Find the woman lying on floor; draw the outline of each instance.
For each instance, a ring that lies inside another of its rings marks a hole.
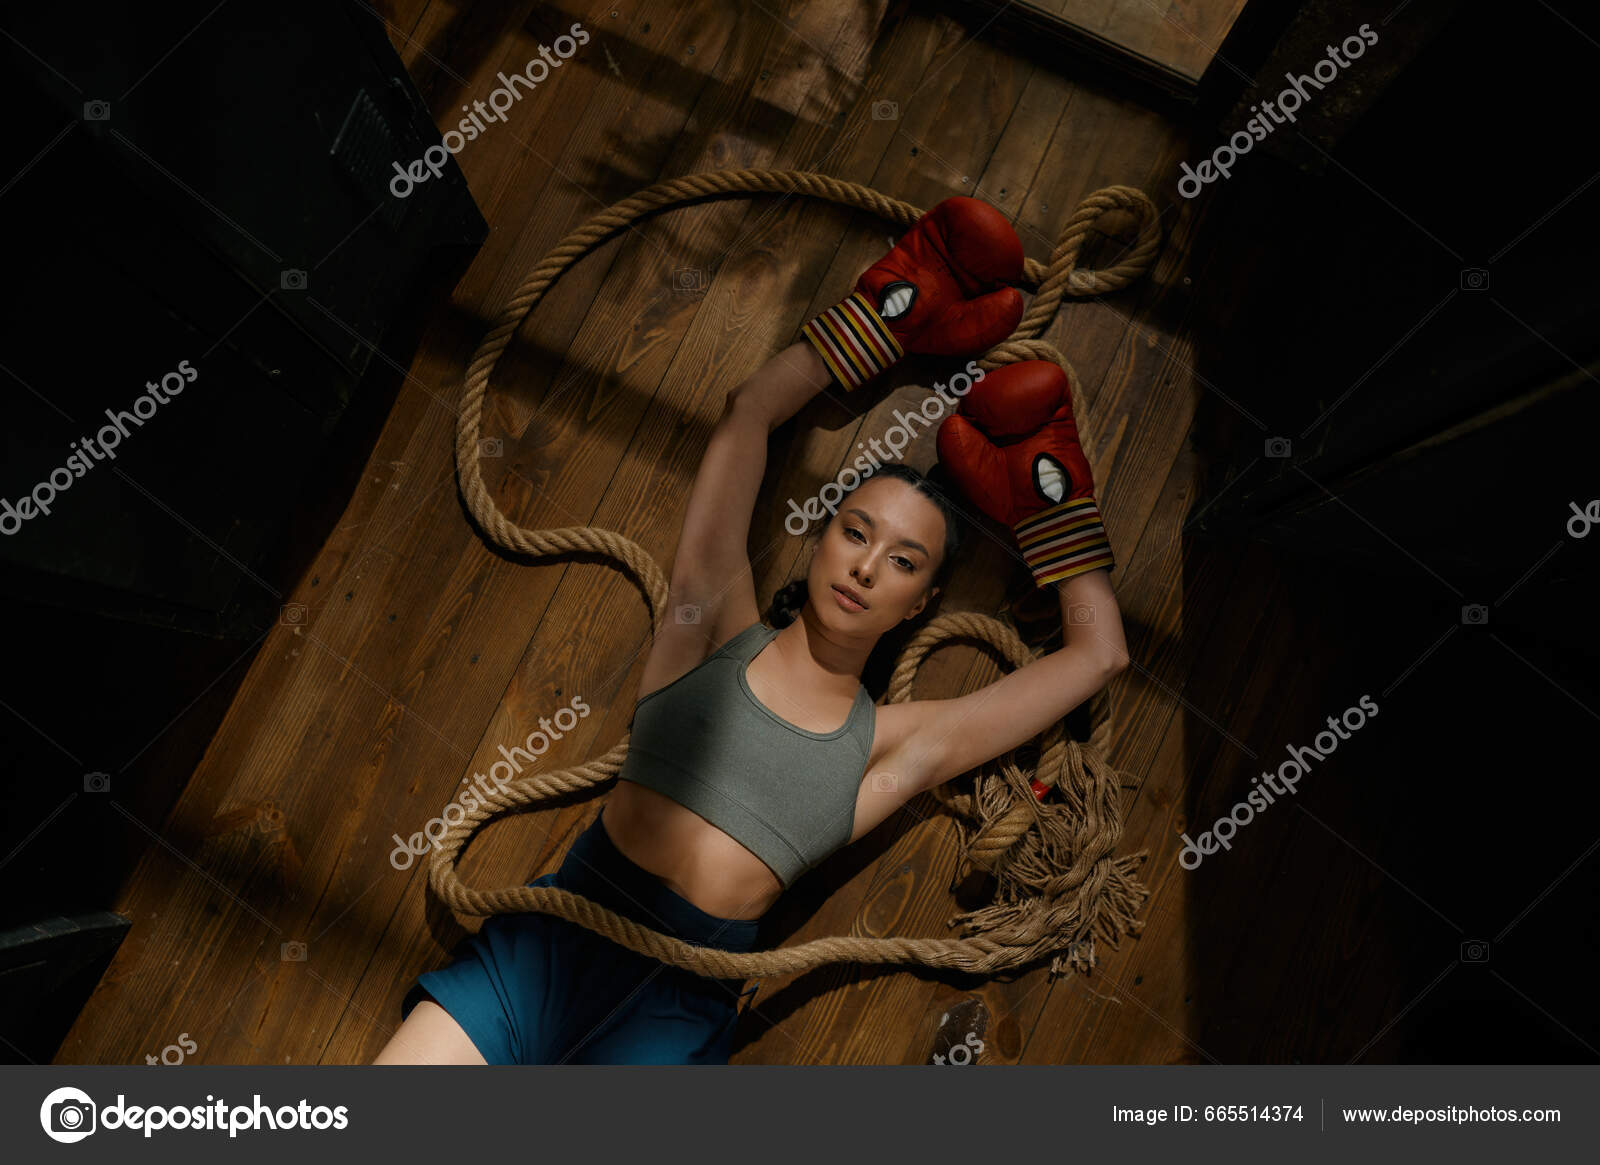
[[[599,816],[575,841],[558,870],[529,884],[561,886],[681,940],[742,952],[755,948],[759,920],[800,875],[875,828],[911,798],[1033,738],[1102,688],[1128,662],[1120,615],[1108,578],[1113,564],[1073,420],[1067,378],[1055,364],[1028,360],[979,378],[938,432],[941,463],[977,507],[1011,529],[1036,582],[1060,594],[1064,646],[967,696],[875,706],[859,679],[879,637],[925,611],[954,562],[961,535],[955,506],[928,478],[898,463],[879,464],[830,505],[803,578],[780,590],[764,622],[759,616],[746,544],[772,432],[833,381],[853,390],[908,352],[967,358],[1009,337],[1021,317],[1022,247],[1003,214],[979,200],[952,197],[930,211],[833,307],[729,395],[693,485],[670,579],[669,611],[644,666],[626,760]],[[380,1064],[727,1063],[744,985],[654,962],[556,916],[520,911],[490,917],[449,966],[422,975],[401,1004],[404,1022],[375,1061]]]

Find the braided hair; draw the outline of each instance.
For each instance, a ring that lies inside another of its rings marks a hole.
[[[965,538],[964,519],[950,499],[958,490],[939,463],[926,474],[898,461],[882,464],[872,475],[862,478],[845,497],[864,482],[880,477],[894,478],[906,482],[932,501],[940,511],[945,523],[944,553],[928,584],[929,589],[943,584],[950,574]],[[934,599],[912,620],[881,636],[863,672],[863,680],[871,690],[880,671],[883,684],[887,683],[888,671],[909,636],[928,619],[932,618],[938,600]],[[787,583],[775,593],[764,618],[769,625],[781,629],[794,621],[809,599],[808,579],[803,576]],[[825,533],[834,517],[831,509],[817,533]]]

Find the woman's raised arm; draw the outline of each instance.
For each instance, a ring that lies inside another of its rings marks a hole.
[[[694,480],[670,576],[667,617],[654,643],[641,680],[641,694],[652,692],[698,664],[711,650],[759,618],[747,545],[752,514],[766,469],[768,436],[828,383],[831,375],[811,345],[798,341],[776,354],[729,393]]]
[[[1064,646],[974,692],[952,699],[915,701],[879,710],[892,716],[897,744],[878,767],[900,777],[899,791],[906,797],[958,776],[1030,740],[1092,696],[1127,666],[1129,660],[1120,613],[1106,569],[1093,569],[1056,584],[1062,611]]]
[[[1067,375],[1054,363],[1032,360],[1002,366],[977,383],[938,433],[939,455],[968,496],[993,519],[1010,526],[1019,552],[1038,586],[1057,590],[1062,608],[1064,647],[965,697],[901,705],[906,711],[891,715],[895,735],[883,765],[901,770],[907,795],[951,778],[1030,739],[1094,694],[1129,662],[1120,614],[1108,577],[1115,563],[1094,494],[1092,471],[1080,445]]]
[[[681,675],[703,659],[710,650],[759,618],[747,548],[750,521],[765,470],[767,436],[832,380],[846,393],[877,377],[907,353],[950,356],[975,354],[996,345],[1014,330],[1023,313],[1022,296],[1013,286],[1025,274],[1022,245],[1002,212],[976,199],[960,196],[944,199],[920,218],[881,259],[860,275],[851,294],[804,325],[800,339],[777,354],[730,393],[693,485],[669,584],[669,615],[656,637],[640,689],[647,693]]]

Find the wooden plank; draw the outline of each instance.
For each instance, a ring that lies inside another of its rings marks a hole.
[[[1176,0],[1159,4],[1146,0],[1118,0],[1100,30],[1108,38],[1197,80],[1211,62],[1244,5],[1245,0]]]
[[[436,6],[433,0],[374,0],[367,5],[372,18],[383,21],[387,35],[415,83],[420,71],[417,61],[421,55],[422,44],[412,39],[413,34],[429,8]]]
[[[1060,0],[1034,0],[1031,6],[1101,36],[1131,52],[1146,56],[1188,77],[1198,79],[1208,66],[1247,0]]]

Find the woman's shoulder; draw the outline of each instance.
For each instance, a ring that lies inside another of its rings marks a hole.
[[[752,645],[764,646],[765,642],[777,634],[777,629],[771,627],[760,619],[736,631],[712,649],[711,656],[735,653]]]
[[[765,643],[759,632],[765,627],[759,620],[740,628],[719,643],[714,634],[704,627],[694,628],[691,620],[679,618],[656,634],[635,701],[636,709],[652,697],[676,685],[691,675],[700,672],[715,660],[747,657]]]

